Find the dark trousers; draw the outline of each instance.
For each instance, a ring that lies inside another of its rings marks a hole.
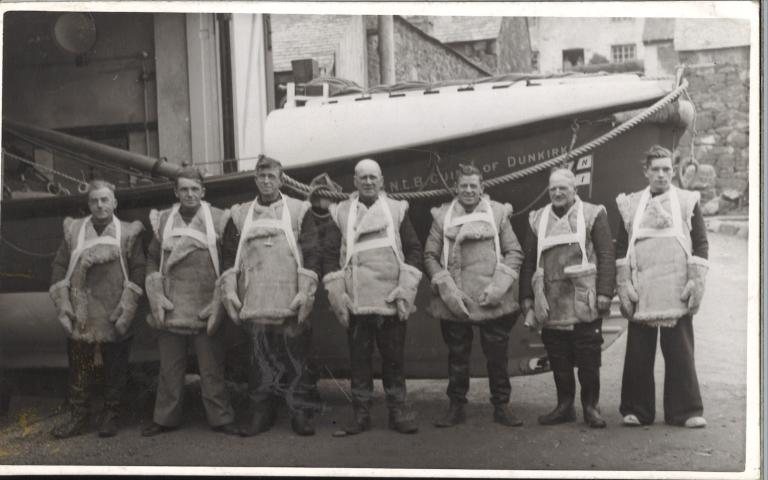
[[[673,327],[651,327],[631,322],[629,324],[627,343],[622,383],[620,411],[622,415],[634,414],[642,424],[650,424],[654,422],[655,414],[655,398],[654,365],[658,332],[660,332],[660,342],[665,364],[664,393],[664,416],[666,424],[683,425],[688,418],[703,415],[703,407],[695,368],[692,317],[687,315],[678,319],[677,324]]]
[[[307,357],[311,343],[311,329],[303,328],[295,334],[288,335],[281,326],[263,325],[249,322],[248,326],[251,337],[251,362],[249,378],[249,396],[252,406],[257,409],[266,402],[283,398],[292,414],[300,409],[306,411],[316,409],[317,405],[310,401],[309,394],[313,387],[307,367]]]
[[[234,420],[234,414],[224,379],[224,365],[225,353],[221,335],[208,336],[206,332],[190,335],[184,335],[160,330],[158,337],[158,346],[160,358],[160,370],[153,418],[155,423],[171,427],[180,425],[182,418],[183,397],[187,367],[187,348],[190,343],[194,348],[198,364],[203,402],[209,424],[214,427],[230,423]]]
[[[96,369],[94,358],[97,349],[99,349],[103,363],[104,383],[104,408],[115,413],[120,405],[127,381],[127,374],[132,337],[118,342],[91,343],[70,339],[66,342],[69,361],[69,403],[75,415],[86,416],[89,412],[92,385],[94,381]]]
[[[387,407],[391,409],[403,407],[406,399],[406,388],[404,366],[404,353],[406,329],[406,322],[401,321],[397,316],[367,315],[351,315],[348,330],[348,338],[351,361],[351,386],[353,401],[356,407],[369,408],[372,402],[373,386],[372,356],[375,343],[382,358],[382,379]]]
[[[586,370],[595,370],[601,367],[601,347],[603,342],[602,331],[602,319],[598,319],[592,322],[575,324],[573,330],[562,330],[547,328],[542,329],[541,337],[545,347],[552,371],[570,371],[575,367]]]
[[[443,338],[449,350],[448,361],[448,374],[449,380],[447,392],[450,401],[463,404],[467,402],[466,396],[468,392],[470,376],[469,367],[473,338],[473,327],[478,327],[482,349],[486,358],[486,362],[491,399],[491,403],[495,405],[505,404],[509,402],[511,391],[511,386],[508,373],[508,361],[507,357],[509,334],[515,322],[515,316],[507,315],[500,318],[476,323],[462,322],[441,320],[441,329]]]

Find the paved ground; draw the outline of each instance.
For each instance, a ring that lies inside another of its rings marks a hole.
[[[554,390],[550,374],[513,378],[513,407],[526,423],[523,427],[509,430],[492,423],[485,379],[473,379],[468,423],[449,430],[437,429],[430,424],[445,408],[445,380],[425,380],[409,382],[410,397],[421,421],[421,432],[408,436],[386,430],[386,415],[380,392],[374,411],[374,430],[361,436],[337,439],[331,436],[338,424],[347,421],[350,411],[345,395],[333,381],[324,380],[320,387],[327,405],[318,422],[317,436],[303,439],[292,434],[284,411],[275,429],[257,437],[242,439],[211,433],[206,426],[197,388],[193,384],[188,395],[187,424],[179,431],[148,439],[139,436],[140,427],[150,416],[151,399],[137,397],[131,406],[125,429],[116,438],[104,440],[92,433],[65,441],[54,441],[47,432],[64,417],[56,412],[59,399],[40,396],[14,397],[9,418],[0,419],[0,464],[31,464],[216,466],[492,469],[654,470],[743,471],[745,454],[746,356],[746,239],[710,233],[712,267],[702,309],[695,319],[696,357],[708,425],[704,430],[688,430],[659,423],[641,428],[621,427],[618,406],[625,337],[618,340],[603,356],[601,406],[609,427],[601,431],[587,429],[581,422],[555,427],[540,427],[535,418],[553,406]],[[660,388],[664,365],[659,351],[656,372]],[[657,406],[662,404],[661,387],[657,393]]]

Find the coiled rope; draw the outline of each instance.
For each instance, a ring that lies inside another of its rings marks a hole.
[[[686,91],[689,83],[683,78],[680,83],[674,90],[639,114],[595,139],[570,151],[535,165],[484,181],[484,187],[497,187],[505,184],[548,169],[562,163],[568,158],[581,156],[610,141],[634,128],[648,119],[668,105],[676,100]],[[453,192],[449,189],[441,188],[437,189],[409,192],[388,193],[389,197],[402,200],[427,199],[451,196]],[[309,194],[311,190],[309,186],[283,173],[284,185],[299,193]],[[317,195],[323,198],[340,201],[348,198],[349,194],[341,192],[332,192],[325,190],[318,190]]]

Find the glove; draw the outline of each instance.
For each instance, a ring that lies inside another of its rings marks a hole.
[[[545,295],[544,272],[542,268],[538,268],[532,278],[532,285],[534,296],[534,312],[537,321],[542,324],[548,320],[550,307]]]
[[[327,292],[330,305],[335,315],[341,324],[347,329],[349,325],[349,313],[352,303],[350,298],[346,292],[346,285],[343,271],[337,271],[328,274],[323,277],[324,286]]]
[[[313,308],[318,281],[318,276],[314,271],[302,268],[298,269],[298,292],[292,301],[289,307],[290,309],[298,312],[297,317],[298,323],[302,323],[307,320]]]
[[[629,258],[616,259],[616,272],[617,292],[620,304],[620,310],[623,316],[627,319],[632,319],[635,312],[635,305],[639,299],[638,295],[632,283],[631,276],[631,271],[628,259]]]
[[[238,271],[232,268],[223,273],[218,282],[220,286],[220,294],[221,302],[229,317],[236,325],[240,325],[241,321],[239,317],[239,313],[242,305],[237,293],[237,277]]]
[[[389,294],[385,300],[388,304],[396,301],[397,306],[398,316],[401,321],[407,320],[411,312],[415,311],[415,299],[418,290],[418,286],[422,276],[422,272],[415,267],[405,264],[401,264],[400,267],[398,286]]]
[[[450,312],[455,316],[462,320],[468,319],[470,314],[464,302],[464,294],[457,286],[450,274],[447,270],[442,270],[434,275],[431,283]]]
[[[486,307],[493,307],[499,304],[506,293],[509,291],[513,284],[518,278],[518,273],[508,266],[502,263],[497,263],[491,282],[485,289],[481,295],[479,305]]]
[[[70,296],[69,281],[63,280],[56,283],[49,288],[49,294],[54,303],[57,310],[57,319],[70,336],[73,332],[73,322],[75,322],[75,316],[73,307],[70,300]]]
[[[222,323],[223,317],[220,284],[218,279],[214,287],[213,297],[210,303],[198,314],[198,318],[202,321],[205,321],[207,325],[207,334],[210,336],[214,335]]]
[[[138,306],[138,301],[143,292],[139,286],[129,281],[126,281],[119,303],[109,318],[115,325],[115,329],[120,336],[124,335],[128,330],[132,322]]]
[[[683,302],[687,301],[689,313],[693,315],[697,313],[704,294],[705,286],[705,281],[709,266],[708,260],[700,257],[693,256],[689,258],[687,266],[688,279],[680,298]]]
[[[164,324],[166,310],[171,310],[175,307],[164,294],[164,288],[163,277],[160,272],[155,272],[148,275],[145,280],[145,285],[151,313],[147,318],[148,323],[154,328],[162,328]],[[150,322],[150,316],[153,319]]]

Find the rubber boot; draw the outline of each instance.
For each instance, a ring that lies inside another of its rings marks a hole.
[[[315,429],[311,421],[311,415],[304,410],[297,410],[291,414],[291,428],[297,435],[304,436],[311,436],[315,434]]]
[[[579,368],[579,379],[581,387],[581,398],[583,409],[584,422],[591,428],[606,428],[606,422],[601,416],[598,405],[600,389],[599,373],[599,369],[589,369]]]
[[[98,436],[104,438],[113,437],[117,434],[118,430],[118,426],[117,421],[118,417],[117,410],[110,408],[105,410],[104,414],[99,427]]]
[[[544,415],[538,416],[538,423],[542,425],[553,425],[575,421],[576,415],[574,406],[575,392],[575,378],[573,369],[565,370],[553,371],[553,375],[557,393],[557,406],[550,412]]]
[[[79,408],[73,408],[70,413],[69,418],[63,423],[54,428],[51,433],[55,438],[62,439],[68,438],[82,434],[85,429],[88,425],[88,416],[87,411]]]
[[[357,403],[353,405],[353,419],[348,425],[341,430],[334,433],[334,436],[339,436],[356,435],[371,429],[371,425],[370,406],[358,403]]]
[[[240,436],[248,437],[267,431],[274,425],[277,415],[277,405],[274,399],[269,399],[261,401],[255,405],[253,415],[250,424],[240,431]]]
[[[434,423],[435,426],[439,428],[445,428],[450,427],[464,423],[466,419],[466,416],[464,408],[464,404],[455,401],[451,401],[448,410],[445,415]]]
[[[415,412],[407,411],[401,407],[391,407],[389,413],[389,428],[403,434],[410,434],[418,432],[418,426],[415,420]]]
[[[494,405],[494,409],[493,418],[494,422],[498,423],[504,426],[511,427],[523,426],[523,421],[518,418],[511,412],[506,404],[500,404]]]

